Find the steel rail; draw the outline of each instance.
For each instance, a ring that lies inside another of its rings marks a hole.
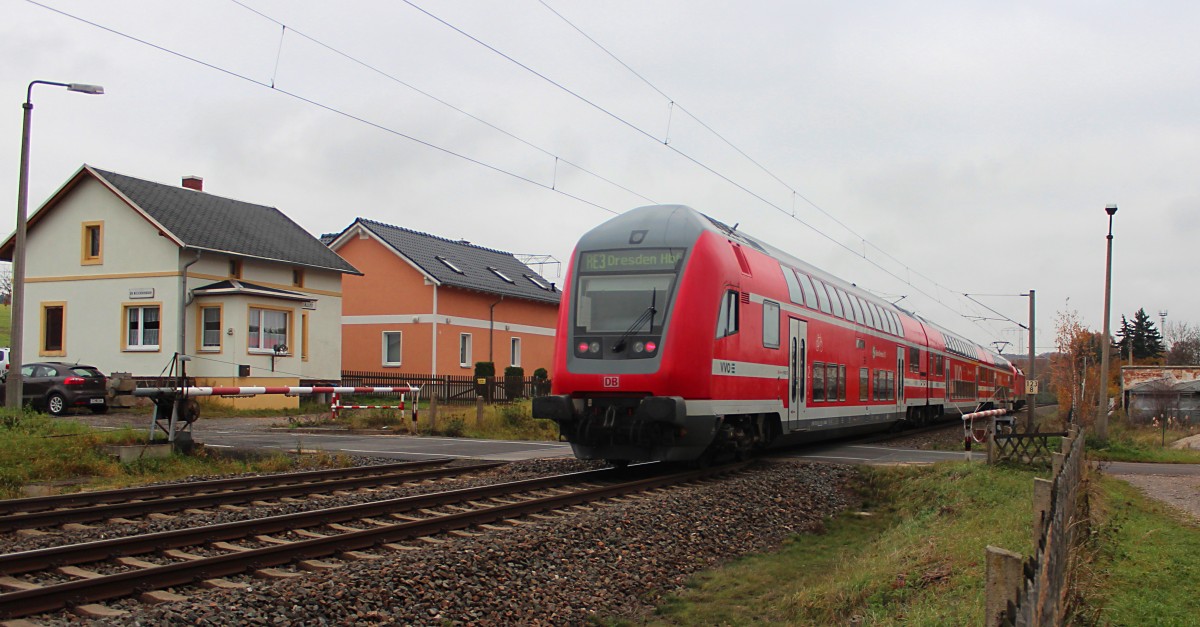
[[[366,487],[461,474],[502,466],[504,462],[488,462],[466,466],[448,467],[356,477],[332,479],[307,483],[254,487],[233,491],[186,495],[153,500],[106,504],[70,509],[41,511],[0,516],[0,531],[61,525],[68,523],[82,523],[131,516],[136,516],[260,500],[274,499]]]
[[[378,474],[448,464],[451,460],[447,458],[389,464],[258,475],[250,477],[240,477],[158,485],[83,492],[68,494],[0,500],[0,515],[128,501],[137,499],[158,498],[177,495],[235,489],[263,485],[284,485],[317,480]]]
[[[227,554],[37,588],[0,594],[0,617],[15,618],[56,610],[69,606],[123,597],[136,592],[189,584],[196,581],[237,574],[247,571],[281,565],[299,559],[312,559],[496,521],[656,488],[730,473],[744,468],[754,462],[742,462],[737,464],[658,476],[465,512],[456,513],[351,532]],[[569,477],[594,477],[604,470],[492,486],[510,488],[504,493],[511,494],[514,486]],[[478,492],[467,499],[484,497]],[[470,490],[459,490],[460,495]]]

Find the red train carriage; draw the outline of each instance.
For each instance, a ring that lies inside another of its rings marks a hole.
[[[744,453],[771,443],[820,438],[888,428],[900,421],[917,423],[986,406],[1006,406],[1022,376],[1008,361],[766,244],[682,205],[640,207],[602,224],[582,237],[571,259],[559,316],[552,395],[534,399],[534,416],[555,420],[579,459],[638,460],[689,460],[722,452]]]

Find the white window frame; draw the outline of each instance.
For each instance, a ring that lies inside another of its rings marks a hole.
[[[382,342],[381,347],[381,365],[387,367],[394,367],[402,365],[403,341],[403,333],[400,331],[383,331],[381,335]],[[389,360],[389,336],[396,336],[397,341],[396,360]]]
[[[515,367],[519,367],[521,364],[521,338],[517,337],[510,337],[510,366]]]
[[[220,306],[202,306],[200,309],[200,343],[199,350],[205,352],[220,352],[222,349],[223,335],[223,308]],[[217,311],[217,340],[215,344],[205,344],[205,326],[206,322],[205,315],[209,311]]]
[[[473,366],[472,359],[472,333],[460,333],[459,344],[460,362],[460,366],[466,368]]]
[[[162,308],[160,304],[148,304],[144,305],[124,305],[124,326],[123,330],[125,341],[125,351],[156,351],[160,350],[162,338]],[[156,310],[156,321],[157,325],[155,343],[147,343],[146,332],[146,310]],[[137,338],[130,338],[131,326],[135,322],[130,316],[136,311]]]
[[[251,305],[248,309],[247,328],[247,353],[270,354],[274,352],[272,348],[264,348],[263,313],[269,313],[280,314],[284,316],[283,333],[283,340],[282,344],[286,346],[290,339],[291,311],[266,307],[258,307]],[[256,323],[259,329],[257,344],[252,344],[251,326]],[[287,354],[290,354],[291,349],[289,345]]]

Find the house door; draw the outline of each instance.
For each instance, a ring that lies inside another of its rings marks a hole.
[[[807,322],[789,317],[790,326],[789,341],[789,369],[788,416],[785,431],[790,431],[800,428],[804,413],[806,399],[807,363]]]

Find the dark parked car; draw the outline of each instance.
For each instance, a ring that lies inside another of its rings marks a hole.
[[[43,409],[56,416],[64,415],[70,407],[86,407],[96,414],[104,413],[108,410],[106,389],[107,377],[94,367],[85,365],[56,362],[27,363],[21,367],[24,403]],[[0,384],[0,402],[6,398],[6,387]],[[4,372],[0,381],[6,380],[8,372]]]

